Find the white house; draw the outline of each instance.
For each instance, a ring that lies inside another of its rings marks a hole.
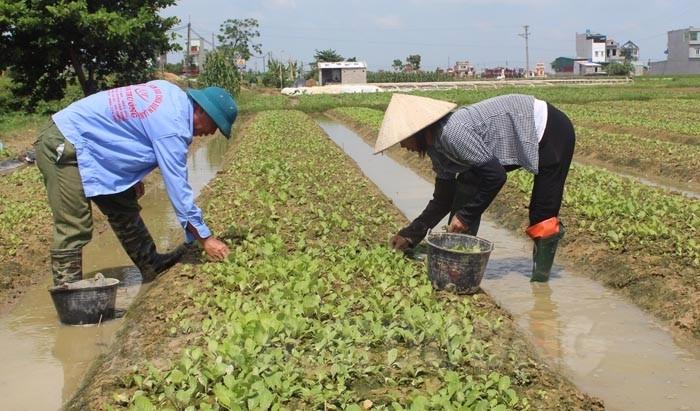
[[[319,80],[319,85],[340,84],[366,84],[367,82],[366,78],[367,66],[365,62],[355,62],[342,61],[338,62],[318,62]]]
[[[576,47],[577,59],[585,59],[588,61],[596,63],[604,63],[606,60],[606,36],[598,33],[593,33],[589,30],[586,30],[586,33],[576,33]]]

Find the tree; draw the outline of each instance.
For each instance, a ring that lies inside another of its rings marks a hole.
[[[318,62],[336,62],[345,60],[339,53],[332,49],[319,50],[315,49],[315,53],[314,55],[315,61],[310,65],[310,69],[305,75],[305,79],[313,79],[317,78],[318,74]]]
[[[411,65],[414,70],[419,70],[420,68],[421,56],[417,54],[415,55],[410,55],[406,58],[406,62]]]
[[[164,18],[158,14],[158,10],[174,4],[176,0],[129,0],[114,2],[87,0],[65,0],[60,2],[45,0],[32,1],[4,0],[0,2],[0,53],[4,56],[0,60],[0,70],[10,67],[16,87],[13,91],[18,96],[30,96],[30,105],[41,99],[58,99],[63,97],[68,80],[76,77],[85,96],[104,88],[149,80],[152,76],[156,57],[179,47],[174,42],[174,34],[168,35],[167,31],[180,21],[175,17]]]
[[[222,47],[208,54],[201,73],[198,78],[198,82],[202,87],[213,86],[217,86],[225,89],[236,96],[240,90],[240,74],[236,65],[235,51],[231,48]]]
[[[607,75],[622,75],[627,76],[632,72],[634,68],[631,63],[627,62],[623,63],[613,62],[606,67]]]
[[[244,19],[228,19],[221,25],[218,37],[221,46],[232,49],[235,54],[242,59],[248,60],[254,53],[261,54],[261,45],[252,42],[261,35],[257,29],[259,26],[257,19],[250,18]]]
[[[321,62],[334,62],[343,61],[343,57],[334,50],[332,49],[328,49],[324,50],[315,50],[314,56],[316,63]]]
[[[397,72],[401,71],[401,70],[403,66],[403,62],[399,59],[394,59],[392,65],[393,70]]]
[[[355,57],[349,57],[351,58],[346,58],[345,61],[348,62],[357,62],[357,58]]]

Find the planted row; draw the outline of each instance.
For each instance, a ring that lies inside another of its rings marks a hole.
[[[664,139],[664,134],[670,133],[675,135],[684,136],[684,140],[691,144],[700,144],[700,126],[697,120],[697,114],[681,111],[676,111],[669,109],[664,113],[662,108],[656,106],[656,101],[643,106],[644,109],[623,106],[613,107],[607,104],[566,105],[561,108],[569,114],[576,123],[580,122],[589,125],[601,126],[606,125],[620,127],[630,130],[640,130],[647,133],[656,132],[655,137]],[[681,137],[675,137],[676,141]]]
[[[576,155],[596,158],[614,166],[623,166],[631,169],[652,179],[656,176],[669,177],[681,182],[697,180],[700,167],[700,146],[688,145],[655,139],[640,137],[625,133],[610,133],[592,127],[577,125]]]
[[[546,408],[555,403],[583,409],[595,403],[557,376],[539,366],[501,311],[484,295],[465,298],[433,292],[422,264],[410,261],[385,247],[386,241],[405,220],[307,116],[297,112],[263,112],[247,130],[230,167],[214,182],[206,212],[216,229],[230,239],[238,238],[226,263],[181,268],[200,280],[189,295],[191,308],[170,317],[170,337],[191,333],[194,342],[166,367],[143,365],[122,378],[122,388],[114,392],[115,403],[149,407],[181,409],[368,409],[511,409]]]
[[[580,263],[586,272],[610,286],[622,289],[636,302],[682,329],[700,336],[700,309],[694,302],[700,291],[697,269],[700,264],[700,246],[697,239],[700,228],[700,204],[695,200],[665,192],[628,179],[596,167],[576,166],[571,171],[567,181],[562,214],[564,221],[571,226],[563,247],[572,261]],[[509,173],[508,181],[489,210],[491,215],[504,224],[521,231],[527,220],[527,209],[533,176],[524,172]],[[344,116],[352,122],[374,130],[372,136],[376,135],[383,113],[376,111],[346,108],[331,111],[338,116]],[[401,160],[425,176],[433,176],[429,162],[418,163],[404,157],[417,157],[400,150]],[[694,155],[689,161],[697,161]]]

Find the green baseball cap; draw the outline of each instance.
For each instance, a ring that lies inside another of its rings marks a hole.
[[[189,89],[185,91],[203,110],[216,124],[223,135],[227,138],[231,138],[231,128],[237,116],[237,106],[233,98],[228,91],[222,88],[213,86],[202,89]]]

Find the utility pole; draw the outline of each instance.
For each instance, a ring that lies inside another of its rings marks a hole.
[[[524,30],[524,33],[517,34],[520,36],[524,38],[525,39],[525,43],[526,65],[526,69],[525,76],[528,77],[529,75],[529,44],[528,40],[531,33],[529,33],[528,28],[529,30],[529,25],[525,25],[523,26]]]
[[[187,74],[191,73],[190,72],[190,57],[191,35],[191,23],[188,17],[187,34],[187,42],[186,46],[185,63],[183,69],[183,71]]]

